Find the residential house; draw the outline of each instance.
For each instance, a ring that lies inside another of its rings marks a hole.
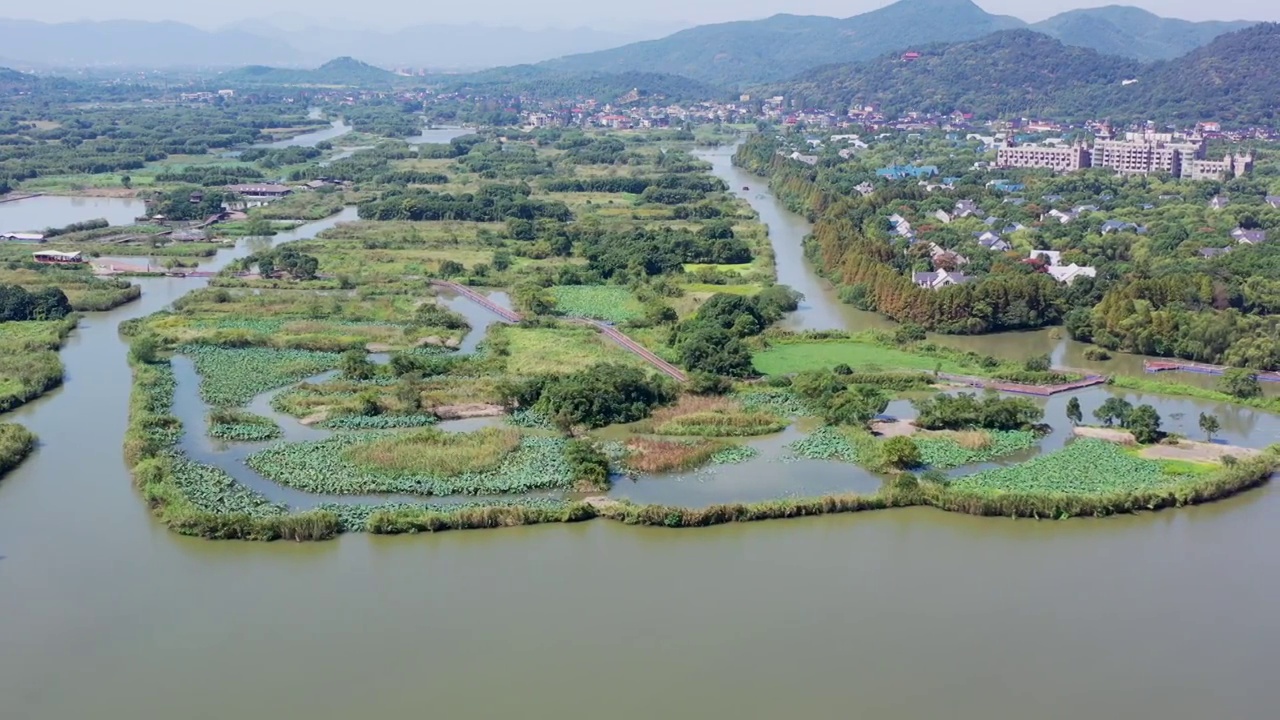
[[[249,198],[277,198],[286,196],[292,193],[292,189],[284,185],[272,184],[238,184],[226,186],[226,189],[231,192]]]
[[[1027,229],[1025,225],[1015,222],[1004,227],[1001,232],[1002,235],[1007,235]]]
[[[1101,234],[1106,235],[1115,232],[1120,232],[1131,231],[1138,234],[1145,234],[1147,227],[1133,223],[1115,220],[1107,220],[1102,225],[1100,229]]]
[[[1209,259],[1215,258],[1226,254],[1230,252],[1231,248],[1227,247],[1228,248],[1203,248],[1199,251],[1199,255],[1204,258]]]
[[[1209,202],[1209,208],[1217,210],[1223,209],[1229,205],[1230,201],[1228,197],[1220,195],[1215,195]]]
[[[1020,207],[1026,203],[1026,199],[1021,197],[1009,197],[1002,200],[1003,204],[1010,204],[1016,207]]]
[[[1052,209],[1047,213],[1046,217],[1052,217],[1058,220],[1062,224],[1066,224],[1077,218],[1077,214],[1073,211],[1064,211],[1056,209]]]
[[[1266,242],[1267,234],[1265,230],[1248,230],[1237,227],[1231,231],[1230,235],[1237,243],[1251,245],[1260,244]]]
[[[1269,195],[1265,197],[1265,202],[1273,208],[1280,209],[1280,196]]]
[[[854,187],[854,190],[864,197],[872,195],[875,191],[874,186],[868,182],[864,182]]]
[[[876,171],[877,176],[891,180],[900,180],[910,178],[920,179],[927,177],[931,177],[938,174],[938,167],[930,165],[922,166],[909,165],[896,165],[878,169]]]
[[[953,216],[945,211],[940,209],[932,215],[941,222],[945,224],[949,224],[952,220]]]
[[[1081,277],[1096,277],[1096,267],[1080,266],[1073,263],[1066,266],[1056,265],[1052,265],[1047,268],[1048,274],[1056,280],[1063,283],[1070,285],[1077,279]]]
[[[960,218],[968,217],[980,213],[977,203],[971,200],[965,199],[956,202],[953,215]]]
[[[977,238],[977,243],[984,248],[997,252],[1005,252],[1011,250],[1012,246],[997,233],[990,231],[975,234]]]
[[[974,279],[961,272],[939,269],[933,272],[913,273],[913,280],[918,287],[934,290],[953,285],[963,284]]]
[[[1060,202],[1065,198],[1059,194],[1047,194],[1042,197],[1043,201],[1050,203],[1055,203]]]

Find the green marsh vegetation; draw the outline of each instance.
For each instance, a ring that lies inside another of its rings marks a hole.
[[[0,478],[18,466],[34,450],[36,443],[36,436],[24,427],[14,423],[0,423]]]
[[[219,439],[242,442],[259,442],[277,438],[282,434],[279,426],[268,418],[236,408],[213,408],[208,415],[209,436]]]
[[[0,347],[4,347],[4,353],[0,355],[0,412],[6,412],[22,405],[61,385],[64,369],[57,352],[76,325],[76,317],[70,316],[60,320],[40,321],[18,321],[0,322]]]

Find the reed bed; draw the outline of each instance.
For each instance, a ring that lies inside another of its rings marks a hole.
[[[763,411],[746,411],[738,401],[729,398],[694,396],[685,395],[676,405],[657,409],[653,414],[650,424],[656,434],[676,436],[721,437],[744,437],[770,434],[784,430],[788,423],[775,414]]]
[[[15,468],[34,450],[36,444],[36,436],[24,427],[13,423],[0,423],[0,478]]]
[[[446,476],[488,472],[497,469],[507,456],[519,447],[522,435],[518,430],[502,428],[485,428],[472,433],[458,434],[431,429],[396,436],[368,444],[354,446],[345,453],[347,459],[359,466],[395,473],[422,473]]]
[[[716,454],[730,447],[728,443],[710,440],[680,441],[641,437],[636,437],[628,440],[625,445],[626,450],[623,462],[628,471],[639,473],[660,473],[690,470],[710,462]]]

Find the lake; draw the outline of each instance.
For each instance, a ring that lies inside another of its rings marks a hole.
[[[7,202],[0,202],[0,232],[39,232],[50,227],[63,227],[75,223],[104,218],[112,225],[132,225],[136,217],[146,215],[145,202],[139,199],[122,198],[50,196],[46,195]]]
[[[971,517],[917,509],[674,531],[604,522],[395,537],[355,535],[317,544],[214,542],[178,537],[154,521],[132,485],[120,452],[131,381],[117,325],[165,306],[204,281],[152,277],[140,302],[86,318],[63,352],[68,382],[60,389],[4,418],[25,423],[42,437],[43,447],[0,485],[0,710],[14,720],[265,717],[335,720],[430,713],[453,717],[680,718],[872,717],[893,720],[1017,720],[1269,718],[1280,704],[1280,689],[1270,675],[1280,656],[1272,605],[1280,589],[1280,492],[1273,485],[1218,504],[1139,516],[1050,522]],[[1227,434],[1277,437],[1272,415],[1218,408]],[[298,228],[287,237],[310,237],[340,217]],[[243,246],[209,264],[218,267],[249,250]],[[1191,413],[1197,403],[1166,398]]]

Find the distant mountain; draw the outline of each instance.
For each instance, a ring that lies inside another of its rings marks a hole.
[[[1108,6],[1066,12],[1030,26],[1034,30],[1044,33],[1069,45],[1093,48],[1102,53],[1134,58],[1146,61],[1170,59],[1183,55],[1206,44],[1219,35],[1248,27],[1254,23],[1247,21],[1222,22],[1218,21],[1196,22],[1161,17],[1140,8],[1125,6]]]
[[[897,114],[913,110],[946,113],[959,110],[984,117],[1033,116],[1065,117],[1083,113],[1089,114],[1122,86],[1122,81],[1136,76],[1143,68],[1137,61],[1104,56],[1091,49],[1071,47],[1045,35],[1024,29],[995,33],[977,40],[919,47],[919,59],[907,60],[896,52],[868,62],[826,66],[807,71],[791,81],[765,88],[767,94],[783,94],[803,106],[844,109],[852,105],[879,104],[886,113]]]
[[[281,30],[273,21],[237,23],[236,29],[285,42],[294,47],[306,63],[344,55],[355,55],[380,65],[440,69],[475,69],[537,62],[571,53],[589,52],[614,47],[647,38],[643,35],[630,35],[583,28],[530,30],[513,27],[494,27],[477,24],[458,25],[428,24],[405,27],[390,33],[344,27],[316,26]]]
[[[1224,35],[1182,57],[1148,64],[1070,46],[1031,30],[1004,31],[973,41],[922,47],[915,60],[893,53],[868,62],[823,66],[803,73],[789,81],[759,87],[760,94],[783,94],[797,106],[841,111],[852,105],[877,104],[890,115],[914,110],[945,113],[962,110],[983,117],[1021,117],[1147,119],[1188,123],[1207,119],[1236,124],[1275,124],[1280,114],[1274,89],[1280,85],[1280,23],[1262,23]]]
[[[47,24],[33,21],[0,19],[0,35],[6,56],[23,58],[23,65],[54,67],[83,67],[122,66],[143,68],[221,66],[247,63],[291,63],[297,58],[294,50],[281,42],[234,30],[209,32],[176,22],[112,21]]]
[[[696,26],[661,39],[631,44],[605,51],[574,55],[543,63],[550,68],[573,71],[646,71],[679,74],[724,86],[748,85],[786,78],[818,65],[869,60],[887,53],[911,51],[929,43],[973,40],[999,30],[1029,28],[1061,40],[1064,44],[1095,49],[1102,53],[1149,61],[1175,57],[1204,44],[1223,33],[1249,26],[1251,22],[1194,22],[1162,18],[1135,7],[1114,6],[1072,11],[1032,25],[1013,17],[990,14],[970,0],[901,0],[881,9],[843,19],[814,16],[778,15],[762,20]]]
[[[0,93],[7,93],[23,91],[35,87],[39,82],[37,77],[32,75],[20,72],[7,67],[0,67]]]
[[[846,19],[812,16],[778,15],[762,20],[698,26],[661,39],[637,43],[610,50],[566,57],[542,64],[548,68],[562,71],[593,72],[643,71],[684,75],[701,81],[724,86],[755,83],[786,78],[816,65],[861,60],[931,42],[950,42],[976,38],[998,30],[1022,26],[1022,20],[989,14],[969,0],[901,0],[886,7]]]
[[[368,64],[350,57],[342,57],[330,61],[314,70],[282,68],[254,65],[223,73],[218,76],[221,82],[231,85],[301,85],[324,86],[381,87],[388,86],[398,81],[399,77],[394,73]]]

